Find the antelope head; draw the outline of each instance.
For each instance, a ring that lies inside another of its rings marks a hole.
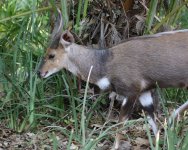
[[[53,30],[51,35],[49,47],[47,49],[44,57],[39,68],[39,72],[38,70],[39,75],[43,78],[47,78],[49,76],[59,71],[67,66],[67,50],[69,47],[74,41],[73,35],[67,30],[66,29],[63,33],[63,23],[61,11],[58,8],[58,17],[57,17],[55,22],[55,26]]]

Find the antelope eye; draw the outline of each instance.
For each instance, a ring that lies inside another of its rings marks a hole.
[[[52,59],[56,56],[54,54],[50,54],[48,57],[50,59]]]

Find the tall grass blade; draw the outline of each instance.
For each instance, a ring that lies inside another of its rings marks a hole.
[[[172,16],[173,18],[173,15],[179,11],[181,10],[179,9],[181,9],[186,5],[188,4],[188,0],[187,0],[180,5],[181,6],[175,6],[177,7],[173,9],[170,13],[165,16],[166,17],[162,19],[161,22],[155,25],[151,32],[154,33],[164,24],[166,23],[164,22],[167,22]]]
[[[146,27],[146,33],[150,33],[151,28],[153,23],[154,17],[156,13],[157,3],[158,5],[158,0],[151,0],[150,3],[150,7],[148,8],[150,8],[148,12],[148,14],[146,20],[146,25],[147,29]]]
[[[77,113],[75,107],[76,109],[75,101],[74,97],[72,96],[74,96],[73,93],[69,87],[69,85],[66,80],[66,76],[67,77],[64,71],[62,78],[63,76],[63,79],[66,89],[68,96],[71,100],[71,106],[73,114],[74,120],[75,133],[78,135],[78,126]]]
[[[68,24],[69,19],[67,11],[68,5],[67,4],[67,0],[61,0],[62,13],[64,25],[65,30],[66,29]]]
[[[1,19],[0,18],[0,23],[5,22],[10,20],[19,18],[23,16],[29,15],[33,13],[32,9],[31,11],[21,12],[23,13],[18,14],[8,17]],[[41,12],[49,10],[53,7],[49,6],[46,6],[48,7],[37,8],[39,9],[34,10],[34,12]]]
[[[182,150],[187,150],[188,148],[188,131],[184,134],[186,135],[183,141],[182,148]]]
[[[75,31],[78,33],[80,26],[81,12],[82,4],[82,0],[79,0],[78,8],[76,18],[76,26]]]
[[[83,19],[87,16],[87,12],[89,0],[84,0],[84,6],[83,15]]]
[[[70,148],[73,137],[74,130],[72,128],[69,138],[68,145],[67,146],[67,150],[71,150],[71,148]]]
[[[92,71],[93,66],[91,66],[88,76],[85,90],[84,94],[83,105],[82,111],[81,124],[82,138],[82,145],[84,148],[86,140],[85,136],[86,138],[85,131],[86,130],[85,126],[86,128],[85,123],[86,117],[85,112],[86,102],[87,96],[87,92],[89,85],[90,76]]]

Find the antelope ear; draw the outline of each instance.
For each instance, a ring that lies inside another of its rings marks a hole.
[[[74,38],[72,34],[71,35],[70,31],[67,30],[63,32],[60,39],[60,44],[65,47],[65,48],[69,46],[74,42]]]

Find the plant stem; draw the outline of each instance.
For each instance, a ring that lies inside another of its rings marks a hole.
[[[0,20],[0,23],[11,20],[16,18],[20,18],[19,17],[31,14],[34,12],[40,12],[44,11],[49,10],[53,7],[51,6],[47,6],[49,7],[45,7],[37,9],[33,11],[29,11],[22,13],[12,16],[5,18]]]

